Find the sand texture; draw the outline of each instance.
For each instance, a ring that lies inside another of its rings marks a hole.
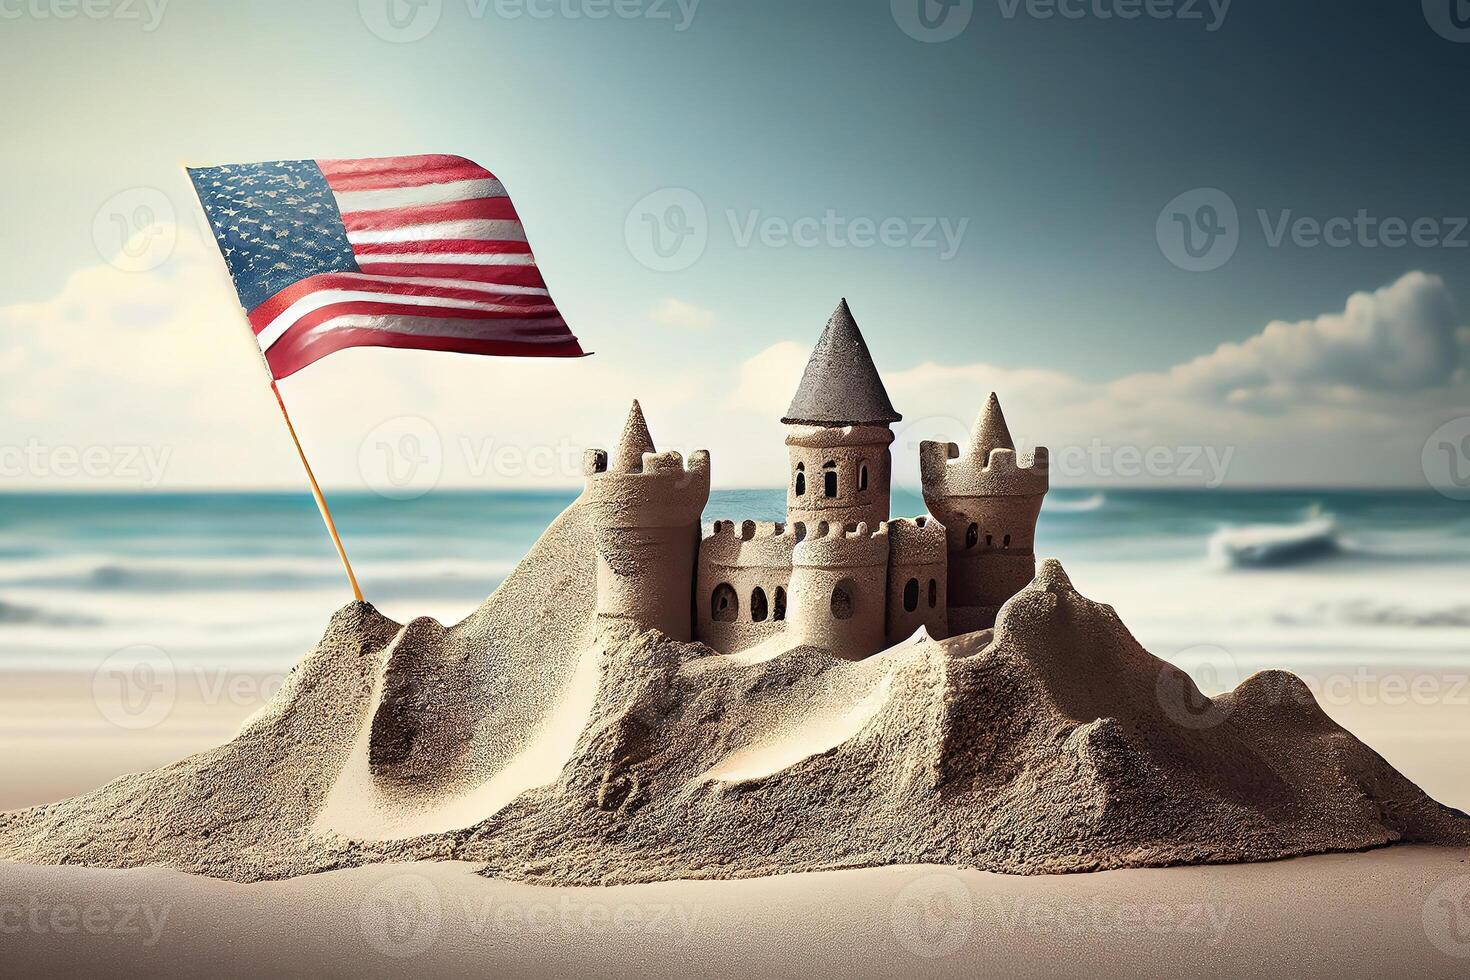
[[[27,863],[130,867],[154,864],[246,883],[387,860],[456,859],[483,863],[487,874],[551,884],[619,884],[928,862],[1026,874],[1261,860],[1406,842],[1470,847],[1470,817],[1435,802],[1321,711],[1305,686],[1289,674],[1267,671],[1211,702],[1182,673],[1142,649],[1110,608],[1077,595],[1057,562],[1044,561],[1034,583],[1004,606],[994,629],[940,642],[921,639],[854,663],[802,648],[729,656],[616,624],[596,627],[594,558],[586,524],[573,504],[478,612],[452,628],[424,618],[399,627],[363,603],[344,607],[274,700],[229,743],[156,771],[124,777],[77,799],[0,815],[0,858]]]

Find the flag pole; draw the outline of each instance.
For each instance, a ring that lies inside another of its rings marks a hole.
[[[362,602],[364,598],[329,509],[295,429],[273,375],[270,386],[307,476],[314,499],[346,573],[356,600]]]

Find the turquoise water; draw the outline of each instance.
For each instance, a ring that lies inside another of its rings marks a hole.
[[[1114,604],[1144,642],[1156,649],[1219,641],[1289,659],[1328,649],[1459,658],[1470,651],[1470,506],[1428,492],[1126,491],[1053,491],[1038,528],[1038,553],[1061,557],[1083,593]],[[330,613],[349,597],[344,579],[309,495],[282,493],[0,495],[0,668],[86,667],[123,645],[153,644],[186,658],[288,665],[315,640]],[[571,498],[573,493],[441,492],[397,502],[372,495],[334,495],[334,513],[368,598],[396,618],[425,614],[456,622],[489,593]],[[1295,524],[1318,512],[1334,516],[1342,532],[1339,552],[1301,564],[1260,570],[1223,567],[1209,556],[1209,538],[1225,527]],[[785,499],[780,490],[716,491],[704,519],[782,519]],[[922,513],[922,503],[899,492],[894,513]]]

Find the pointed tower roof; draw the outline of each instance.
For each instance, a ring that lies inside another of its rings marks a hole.
[[[1015,450],[1014,444],[996,394],[992,392],[974,427],[971,440],[971,451],[983,464],[988,461],[991,451],[997,448]]]
[[[609,461],[609,469],[622,472],[641,472],[643,454],[657,452],[639,403],[635,398],[633,402],[620,439]]]
[[[835,427],[849,425],[887,425],[903,418],[893,407],[864,340],[844,298],[829,320],[809,360],[799,387],[782,423]]]

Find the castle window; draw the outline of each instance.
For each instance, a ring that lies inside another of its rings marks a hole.
[[[1011,543],[1011,535],[1006,534],[1003,539],[1002,548],[1009,548]]]
[[[768,615],[768,603],[765,591],[760,587],[754,587],[751,597],[751,618],[753,622],[764,622]]]
[[[977,523],[971,523],[968,528],[966,534],[965,546],[967,549],[975,547],[978,541],[979,530]]]
[[[738,596],[732,586],[727,583],[721,583],[714,590],[711,597],[711,620],[718,622],[733,622],[737,620],[739,608]]]
[[[804,496],[806,491],[806,479],[804,469],[804,464],[798,463],[795,481],[795,496]]]
[[[782,587],[778,586],[775,590],[774,595],[773,621],[784,621],[786,613],[786,590]]]
[[[838,478],[835,461],[828,461],[823,465],[824,495],[828,498],[835,498],[838,494]]]
[[[932,609],[937,606],[937,583],[936,579],[931,578],[928,583],[928,606]]]
[[[993,536],[987,533],[985,540],[985,544],[987,548],[991,548],[993,545]]]
[[[860,465],[858,477],[858,491],[866,491],[869,485],[868,466],[866,462]]]
[[[917,609],[919,598],[919,583],[917,579],[911,578],[907,583],[904,589],[903,604],[905,611],[912,613]]]
[[[854,613],[854,584],[845,579],[834,588],[831,599],[831,610],[834,618],[840,620],[850,619]]]

